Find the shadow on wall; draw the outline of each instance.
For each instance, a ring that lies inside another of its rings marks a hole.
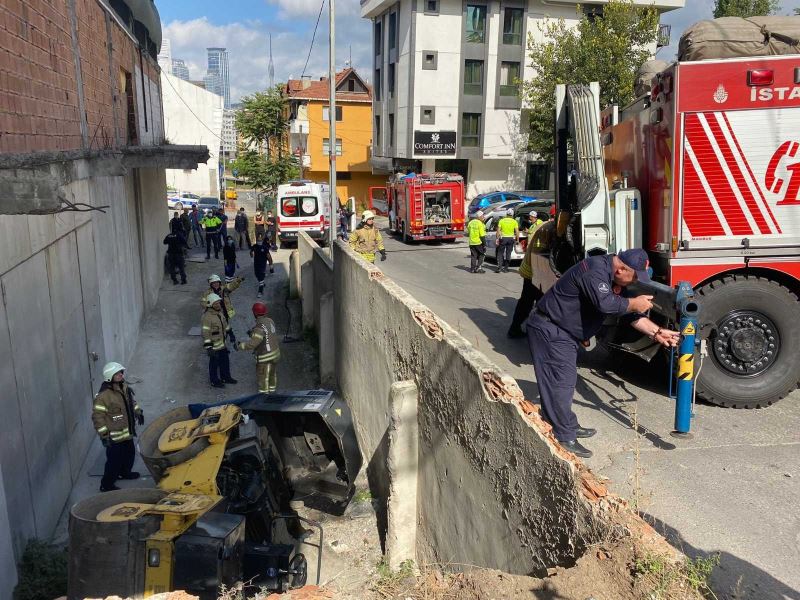
[[[703,551],[690,545],[677,530],[660,520],[646,513],[641,513],[642,518],[676,547],[690,558],[706,557],[719,554],[720,560],[719,566],[713,571],[710,580],[711,587],[720,599],[741,600],[749,599],[768,600],[800,600],[800,591],[791,588],[762,569],[745,560],[727,552]]]

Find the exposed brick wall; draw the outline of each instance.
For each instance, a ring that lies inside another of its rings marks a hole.
[[[112,64],[109,69],[109,61],[105,12],[96,0],[75,0],[78,44],[81,62],[85,115],[80,115],[68,0],[4,0],[0,5],[0,152],[22,152],[82,149],[81,119],[85,118],[91,150],[117,146],[117,139],[124,145],[127,139],[127,104],[120,86],[120,68],[134,75],[140,60],[138,47],[115,22],[111,19]],[[146,54],[141,59],[146,77],[158,84],[160,72],[156,62]],[[162,119],[161,115],[148,115],[148,119]],[[114,103],[117,115],[114,119]]]
[[[81,141],[77,91],[66,0],[4,0],[0,6],[0,120],[0,152],[26,152],[40,150],[61,150],[81,148]]]

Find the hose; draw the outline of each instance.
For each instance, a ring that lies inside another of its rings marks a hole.
[[[692,390],[691,415],[694,416],[694,410],[696,398],[697,383],[702,370],[704,358],[708,355],[707,340],[703,339],[700,342],[699,363],[697,371],[694,378],[694,384]]]

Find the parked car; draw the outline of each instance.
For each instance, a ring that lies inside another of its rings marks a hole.
[[[505,215],[508,210],[512,210],[526,202],[520,199],[521,200],[512,200],[504,201],[489,205],[481,209],[487,219],[491,217],[498,219]]]
[[[198,210],[202,213],[206,213],[212,210],[216,210],[223,207],[219,197],[209,196],[207,197],[201,197],[197,202],[197,206]]]
[[[185,207],[190,209],[197,204],[200,197],[195,194],[187,192],[182,192],[180,193],[167,195],[167,201],[169,209],[181,210]]]
[[[470,203],[468,209],[468,216],[471,218],[477,212],[491,205],[503,202],[512,201],[528,202],[536,200],[536,197],[516,192],[496,191],[476,196]]]
[[[514,217],[520,228],[520,242],[514,245],[511,255],[511,261],[522,261],[527,247],[527,231],[530,213],[535,211],[542,221],[548,221],[551,208],[555,201],[542,199],[518,204],[514,210]],[[488,257],[499,263],[495,229],[498,220],[504,216],[507,209],[499,211],[494,211],[485,221],[487,232],[486,241],[487,249],[486,253]]]

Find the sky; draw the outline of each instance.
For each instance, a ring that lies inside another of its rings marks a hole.
[[[227,47],[229,54],[231,100],[236,103],[241,96],[262,90],[268,85],[268,36],[272,33],[272,51],[276,83],[301,76],[307,59],[308,63],[305,73],[315,78],[326,76],[328,67],[328,5],[326,1],[320,20],[313,48],[309,57],[312,35],[323,0],[156,0],[163,26],[163,37],[171,40],[172,57],[186,60],[192,79],[202,79],[206,71],[206,47]],[[371,71],[371,32],[369,20],[359,18],[359,0],[336,0],[337,71],[344,68],[349,60],[367,81]],[[658,52],[657,59],[674,60],[681,33],[692,23],[711,16],[714,0],[686,0],[686,7],[663,15],[661,21],[672,26],[671,44]],[[788,14],[800,5],[800,0],[782,0],[780,14]]]

